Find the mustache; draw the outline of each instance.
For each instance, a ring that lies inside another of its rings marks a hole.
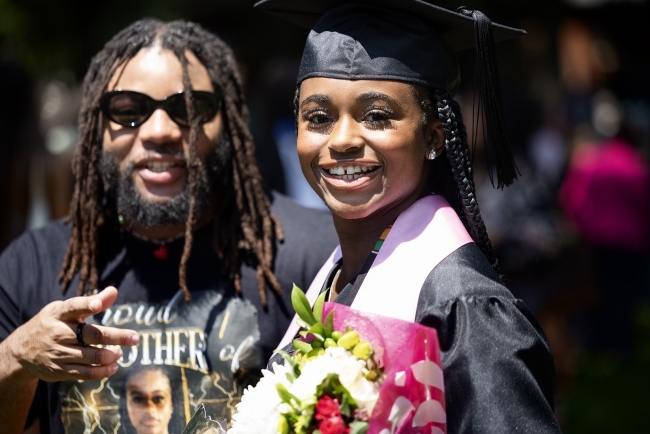
[[[181,157],[185,158],[186,156],[183,150],[174,145],[170,144],[162,144],[154,146],[149,149],[144,148],[144,152],[139,153],[135,158],[139,158],[143,156],[154,155],[164,155],[177,157]]]
[[[176,148],[176,147],[165,145],[161,145],[154,150],[145,150],[130,158],[128,162],[126,162],[124,167],[121,172],[124,174],[129,174],[133,172],[137,161],[140,161],[152,158],[153,159],[160,157],[173,157],[187,163],[188,157],[183,151]],[[115,156],[109,154],[107,157],[115,159]]]

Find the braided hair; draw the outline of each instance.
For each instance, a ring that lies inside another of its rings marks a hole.
[[[486,257],[493,268],[499,273],[498,261],[496,257],[483,220],[478,205],[466,130],[462,117],[459,104],[444,90],[434,89],[427,98],[435,102],[438,117],[441,121],[445,137],[445,152],[439,157],[433,160],[432,175],[432,180],[434,191],[439,191],[448,201],[460,218],[471,237]],[[426,102],[422,105],[427,106]]]
[[[445,152],[431,161],[431,188],[447,200],[460,218],[469,234],[485,256],[495,271],[499,273],[498,261],[496,257],[478,206],[466,130],[462,120],[460,106],[446,91],[438,89],[431,89],[424,91],[418,86],[412,85],[413,95],[418,99],[422,112],[422,125],[426,125],[431,116],[436,116],[441,120],[445,138]],[[297,126],[299,113],[300,85],[298,85],[294,97],[294,116]]]
[[[100,162],[102,155],[102,118],[98,103],[111,79],[121,67],[143,49],[157,44],[175,54],[181,63],[184,93],[189,119],[193,119],[193,106],[186,51],[191,51],[206,68],[214,88],[221,92],[225,139],[219,145],[230,147],[224,152],[232,157],[226,173],[214,181],[221,184],[213,189],[219,196],[215,202],[212,216],[213,226],[213,245],[217,254],[224,262],[224,273],[232,275],[237,293],[241,293],[241,263],[244,257],[250,258],[256,266],[259,293],[263,306],[267,303],[267,285],[280,294],[281,288],[273,272],[274,242],[284,237],[279,221],[271,214],[269,201],[263,190],[261,176],[255,159],[252,136],[247,126],[248,110],[245,104],[242,81],[233,52],[223,41],[197,24],[184,21],[163,22],[155,19],[143,19],[132,24],[113,37],[93,59],[84,80],[82,104],[79,116],[79,138],[72,163],[75,182],[68,220],[72,222],[72,234],[68,245],[59,279],[63,292],[67,289],[75,275],[79,273],[78,295],[86,294],[99,283],[97,264],[101,228],[116,220],[116,208],[109,206],[110,198],[100,172]],[[189,127],[188,183],[190,198],[183,251],[179,267],[179,283],[188,304],[191,299],[187,283],[187,264],[193,244],[193,231],[197,218],[197,179],[203,164],[197,153],[198,120]]]

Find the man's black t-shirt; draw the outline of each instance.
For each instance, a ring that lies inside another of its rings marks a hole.
[[[228,418],[245,387],[257,380],[259,373],[286,330],[293,313],[289,297],[294,282],[305,290],[337,243],[330,214],[300,207],[287,198],[274,193],[271,210],[281,221],[285,234],[284,242],[277,244],[274,270],[283,290],[282,296],[269,291],[267,308],[261,305],[254,264],[247,261],[242,268],[242,295],[236,294],[231,278],[222,274],[223,267],[212,246],[212,226],[208,225],[196,231],[188,267],[188,285],[192,293],[192,303],[186,306],[178,286],[178,266],[183,247],[183,239],[169,243],[167,259],[155,252],[158,247],[118,230],[102,239],[100,255],[100,288],[112,285],[119,289],[118,300],[108,311],[85,320],[110,326],[137,329],[141,335],[138,347],[125,348],[117,374],[100,381],[48,383],[40,381],[29,419],[40,419],[42,432],[63,433],[135,433],[161,426],[173,434],[180,431],[199,405],[203,403],[212,418]],[[26,233],[14,242],[0,257],[0,341],[51,302],[76,296],[78,277],[63,294],[58,279],[71,231],[71,225],[56,221],[42,229]]]

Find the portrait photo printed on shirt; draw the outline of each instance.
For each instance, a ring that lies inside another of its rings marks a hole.
[[[171,434],[180,433],[202,403],[206,413],[217,419],[229,419],[245,387],[257,380],[253,374],[262,357],[255,345],[260,336],[257,311],[253,304],[240,298],[224,297],[216,291],[195,292],[191,305],[185,305],[180,290],[172,299],[158,303],[132,303],[113,306],[101,316],[86,319],[88,323],[100,323],[107,326],[129,328],[139,331],[140,341],[137,346],[123,348],[124,356],[118,361],[119,369],[113,376],[100,380],[62,382],[59,389],[63,404],[61,415],[66,433],[120,433],[131,434],[152,433]]]

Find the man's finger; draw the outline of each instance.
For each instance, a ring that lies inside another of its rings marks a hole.
[[[118,346],[111,346],[104,348],[100,348],[89,346],[78,346],[71,350],[71,355],[62,361],[69,364],[90,365],[95,365],[99,366],[104,365],[110,365],[116,363],[122,356],[122,349]]]
[[[118,290],[113,286],[109,286],[97,294],[91,297],[98,299],[102,302],[102,306],[101,310],[103,311],[113,305],[117,298],[118,294]]]
[[[102,366],[94,366],[79,364],[74,364],[66,365],[66,371],[67,375],[70,379],[85,380],[93,380],[106,378],[114,374],[118,370],[118,366],[115,362],[114,364]]]
[[[117,296],[117,290],[113,287],[109,287],[97,294],[90,296],[74,297],[59,303],[59,305],[56,313],[56,317],[61,320],[77,320],[101,312],[113,304]]]
[[[128,329],[122,329],[91,324],[86,324],[81,331],[82,342],[87,345],[107,345],[130,346],[137,345],[139,341],[139,336],[136,331]],[[79,323],[68,323],[72,333],[68,343],[73,344],[77,343],[76,331]]]

